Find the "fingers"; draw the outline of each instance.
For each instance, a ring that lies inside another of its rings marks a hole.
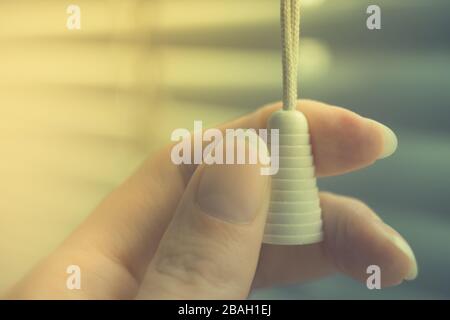
[[[326,242],[326,250],[331,256],[338,270],[360,281],[365,281],[368,276],[366,271],[368,266],[375,265],[380,267],[382,274],[382,286],[390,286],[399,284],[404,280],[414,280],[417,275],[417,264],[413,253],[409,245],[396,231],[376,217],[370,208],[357,200],[326,194],[323,197],[323,204],[324,212],[335,212],[326,216],[328,220],[325,231],[328,238]]]
[[[297,109],[302,111],[308,119],[317,175],[322,176],[328,176],[341,174],[365,167],[380,159],[390,156],[397,149],[397,138],[391,129],[373,120],[362,117],[355,113],[345,109],[310,100],[300,100]],[[273,112],[281,108],[281,104],[275,104],[263,108],[248,116],[226,125],[223,127],[244,128],[266,128],[268,119]]]
[[[366,272],[368,266],[377,265],[381,270],[382,287],[392,286],[399,284],[404,280],[413,280],[417,275],[417,264],[412,250],[403,238],[389,226],[382,222],[370,208],[358,200],[326,193],[321,193],[321,201],[324,222],[325,240],[322,244],[303,246],[286,247],[265,245],[262,250],[260,262],[255,280],[256,287],[310,280],[328,275],[336,271],[341,272],[355,279],[365,283],[369,276]]]
[[[186,187],[196,166],[177,166],[172,163],[170,155],[170,146],[147,161],[129,179],[106,198],[93,213],[71,237],[68,241],[74,246],[80,243],[88,243],[94,251],[99,251],[121,262],[134,278],[141,280],[150,261]],[[309,121],[318,175],[338,174],[368,165],[380,157],[393,152],[396,146],[395,134],[390,135],[382,126],[346,110],[312,101],[299,101],[299,108],[305,113]],[[256,112],[219,127],[223,130],[227,128],[264,128],[271,113],[280,108],[280,104],[265,107]]]
[[[145,293],[138,298],[175,299],[243,299],[247,297],[252,283],[259,255],[267,210],[269,191],[269,177],[260,174],[261,165],[223,165],[201,166],[197,169],[187,187],[173,220],[168,228],[152,261],[141,289]]]
[[[54,255],[60,264],[64,275],[64,267],[70,264],[77,264],[78,256],[98,257],[99,259],[83,259],[83,270],[95,270],[97,266],[89,265],[90,261],[104,261],[105,265],[112,266],[117,272],[101,275],[102,282],[117,283],[117,291],[125,292],[122,287],[136,286],[134,282],[140,283],[178,204],[186,186],[195,170],[195,166],[177,166],[172,163],[170,156],[171,147],[170,146],[143,164],[129,179],[108,196],[58,250]],[[396,139],[393,133],[381,125],[343,109],[311,101],[300,101],[299,107],[305,114],[309,121],[317,172],[321,176],[343,173],[366,166],[383,157],[392,153],[396,147]],[[226,128],[265,128],[270,114],[282,106],[280,104],[265,107],[254,113],[222,126],[222,131]],[[312,267],[311,274],[320,269],[314,262],[325,258],[321,251],[314,248],[305,247],[299,250],[298,258],[305,254],[311,254],[311,262],[303,256],[303,264],[295,263],[295,274],[298,278],[298,270],[302,270],[302,274],[308,274],[308,265]],[[279,251],[265,247],[263,254],[267,257],[275,250],[282,259],[284,252],[291,255],[293,248],[284,248]],[[93,287],[97,280],[90,281]]]

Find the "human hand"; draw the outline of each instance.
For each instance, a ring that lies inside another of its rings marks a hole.
[[[247,297],[251,289],[312,280],[340,272],[365,283],[368,276],[366,270],[369,265],[379,265],[382,271],[382,286],[399,285],[404,279],[411,280],[417,276],[417,265],[412,251],[404,239],[384,222],[368,207],[359,200],[327,193],[321,193],[325,239],[323,243],[303,246],[291,246],[261,245],[268,203],[270,178],[260,174],[260,165],[227,165],[175,166],[170,159],[170,146],[147,161],[126,181],[108,196],[66,241],[11,290],[9,298],[30,299],[134,299],[242,299]],[[343,109],[311,101],[302,101],[299,106],[309,120],[317,176],[338,175],[365,167],[393,153],[398,145],[394,133],[382,125]],[[281,105],[266,106],[254,113],[227,124],[220,128],[265,128],[268,117]],[[81,290],[69,290],[66,286],[68,265],[80,266],[82,278]]]

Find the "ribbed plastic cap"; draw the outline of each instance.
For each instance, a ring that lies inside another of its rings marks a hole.
[[[268,129],[279,129],[278,152],[274,152],[271,156],[279,158],[280,169],[276,175],[272,177],[272,190],[268,217],[263,242],[280,245],[305,245],[323,241],[322,221],[319,194],[317,187],[313,157],[310,142],[308,123],[306,117],[300,111],[278,111],[273,114],[269,120]],[[274,143],[270,140],[269,145]],[[268,149],[272,150],[273,145]]]

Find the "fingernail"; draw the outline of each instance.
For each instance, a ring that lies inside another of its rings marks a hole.
[[[203,212],[218,219],[235,224],[246,224],[250,223],[255,219],[263,204],[267,200],[268,180],[268,176],[262,175],[261,172],[262,165],[258,164],[249,164],[244,164],[225,164],[203,165],[196,198],[199,206]],[[254,143],[250,143],[247,139],[245,146],[245,150],[235,150],[235,161],[237,158],[237,152],[246,152],[246,160],[249,160],[249,152],[255,152],[257,156],[261,151],[264,156],[268,155],[267,147],[262,139],[255,133],[248,139]],[[235,141],[235,145],[238,145],[238,141]]]
[[[415,257],[414,253],[410,246],[404,238],[399,235],[396,231],[389,226],[383,223],[385,232],[388,238],[394,243],[396,247],[404,253],[410,260],[410,268],[408,273],[404,279],[410,281],[416,279],[418,275],[418,270],[417,261]]]
[[[383,145],[383,150],[381,154],[379,155],[378,159],[383,159],[388,157],[392,155],[396,150],[398,146],[398,139],[395,133],[388,127],[374,120],[370,120],[372,121],[378,126],[381,128],[383,135],[384,142]]]

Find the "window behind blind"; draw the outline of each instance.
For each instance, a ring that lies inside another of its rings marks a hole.
[[[202,119],[209,126],[253,110],[261,104],[280,99],[281,89],[278,19],[278,0],[78,0],[74,1],[46,0],[5,0],[0,3],[0,206],[0,255],[9,259],[0,259],[0,291],[18,278],[38,259],[51,250],[88,214],[101,198],[125,178],[150,153],[167,142],[172,130],[179,127],[191,128],[194,119]],[[365,10],[371,2],[358,0],[322,1],[304,1],[300,75],[300,95],[346,106],[362,114],[385,122],[399,132],[400,148],[395,157],[363,172],[322,182],[323,187],[338,192],[360,196],[405,234],[417,251],[419,262],[423,261],[422,278],[413,284],[384,293],[383,297],[448,297],[450,292],[440,280],[450,265],[450,259],[441,243],[445,243],[450,226],[450,221],[442,209],[450,206],[445,194],[449,181],[446,159],[450,157],[448,138],[450,67],[448,40],[449,21],[445,13],[450,7],[447,0],[422,1],[418,0],[378,1],[383,11],[383,32],[371,33],[365,29]],[[313,285],[260,293],[268,297],[374,297],[351,283],[338,278]],[[82,31],[69,31],[66,27],[66,8],[71,2],[81,7]],[[424,240],[422,233],[435,235]],[[414,158],[414,166],[407,164]]]

